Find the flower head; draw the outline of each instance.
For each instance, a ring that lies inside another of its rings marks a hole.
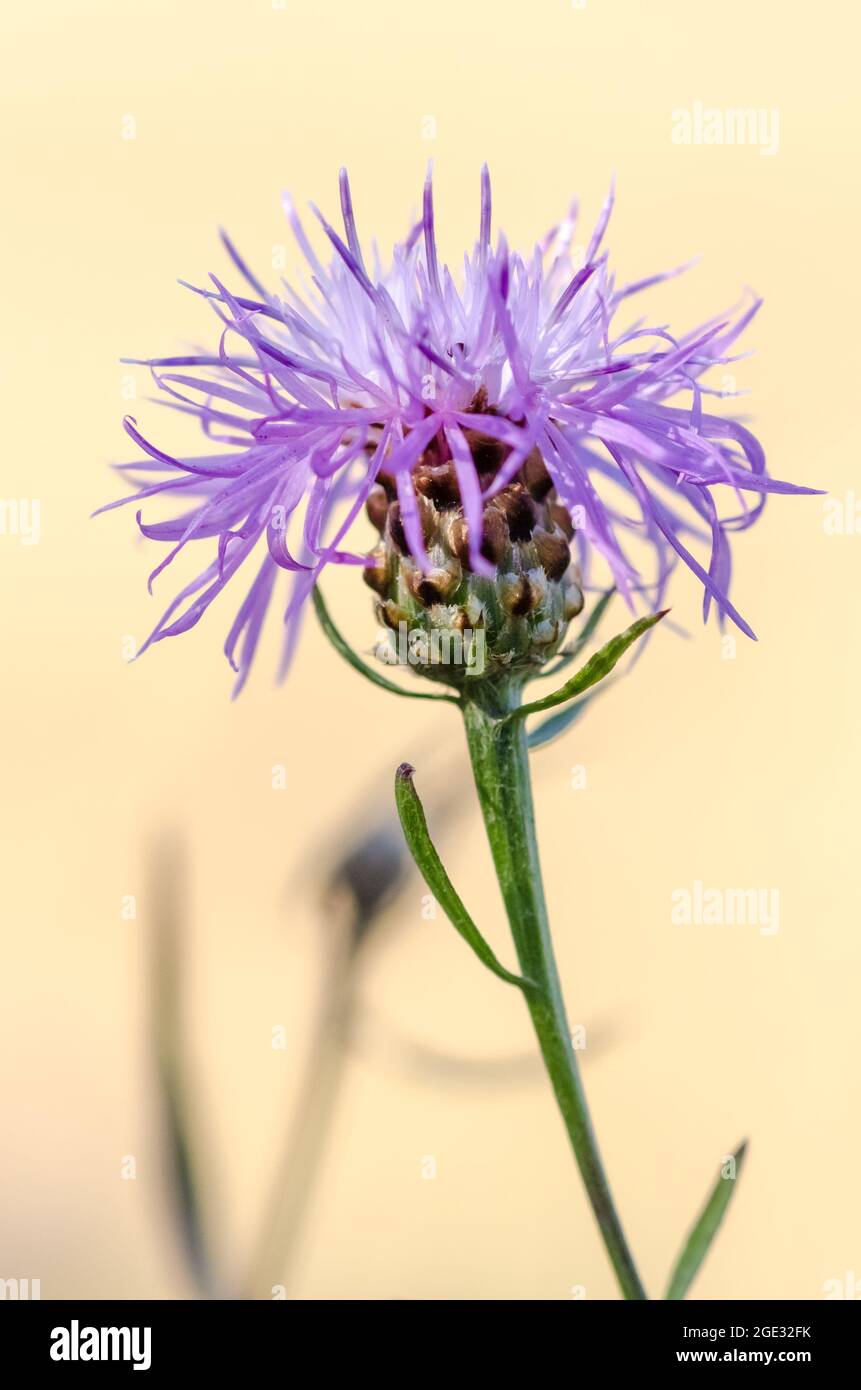
[[[562,586],[553,600],[560,625],[545,648],[551,655],[576,607],[572,592],[595,582],[596,563],[630,603],[657,607],[679,559],[698,577],[704,592],[704,618],[711,607],[754,636],[730,599],[730,534],[754,523],[769,492],[811,491],[769,478],[761,445],[745,426],[705,408],[708,397],[724,394],[704,380],[708,369],[732,361],[731,350],[760,302],[679,335],[638,321],[619,323],[632,298],[676,270],[617,288],[602,245],[613,203],[611,191],[586,247],[573,252],[574,212],[525,256],[510,251],[503,236],[492,242],[490,182],[482,171],[479,236],[458,280],[438,260],[430,174],[425,184],[422,216],[385,268],[362,251],[345,171],[340,178],[343,236],[314,208],[333,250],[328,266],[318,258],[289,199],[284,208],[311,276],[304,290],[267,291],[226,237],[222,239],[247,292],[235,293],[214,276],[203,294],[221,323],[212,351],[148,360],[166,404],[197,417],[207,442],[198,456],[174,456],[149,441],[130,417],[124,425],[145,457],[121,466],[137,489],[132,501],[161,496],[178,508],[167,520],[137,520],[143,535],[170,545],[150,583],[193,541],[208,548],[208,564],[175,596],[145,645],[191,629],[252,554],[257,569],[228,634],[225,651],[243,686],[280,570],[289,574],[284,664],[289,660],[304,602],[327,564],[358,565],[382,581],[380,556],[350,535],[364,507],[410,565],[411,596],[426,607],[448,602],[457,575],[495,583],[515,610],[544,578]],[[448,526],[443,553],[433,551],[440,535],[428,532],[428,500],[436,511],[456,509],[458,528]],[[516,545],[527,545],[513,570],[501,571]],[[545,623],[545,612],[533,604],[535,628]]]

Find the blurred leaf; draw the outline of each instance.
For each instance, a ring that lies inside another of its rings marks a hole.
[[[527,745],[530,750],[545,746],[559,737],[578,721],[591,703],[607,689],[612,686],[613,682],[608,682],[601,689],[584,696],[543,720],[527,734]]]
[[[395,781],[395,793],[398,812],[408,846],[427,885],[455,928],[486,967],[501,979],[522,989],[530,988],[532,982],[510,972],[502,965],[468,914],[450,880],[430,838],[422,805],[413,783],[414,768],[404,762],[397,770]]]
[[[363,836],[349,844],[327,871],[321,893],[321,905],[329,921],[339,905],[347,920],[355,949],[367,939],[373,927],[402,886],[411,863],[395,816],[389,810],[390,822],[380,820],[372,822]],[[367,816],[367,806],[355,811],[353,821]]]
[[[160,1085],[165,1126],[167,1134],[168,1161],[173,1180],[173,1188],[183,1241],[191,1273],[199,1287],[210,1295],[214,1294],[209,1257],[197,1185],[193,1153],[187,1126],[186,1106],[177,1069],[168,1063],[160,1066]]]
[[[587,662],[585,666],[558,690],[550,695],[522,706],[506,717],[506,722],[520,719],[567,702],[604,679],[613,669],[626,650],[640,637],[664,617],[669,610],[664,610],[638,620],[622,633],[610,640]]]
[[[421,691],[409,690],[390,680],[363,661],[349,645],[336,627],[328,611],[319,588],[316,584],[311,593],[316,614],[324,633],[338,653],[360,674],[377,686],[402,697],[458,704],[457,697]]]
[[[195,1150],[192,1138],[182,1028],[183,979],[182,974],[182,945],[184,934],[184,860],[177,841],[164,839],[150,851],[148,896],[153,927],[152,950],[152,1030],[155,1067],[165,1131],[167,1170],[185,1252],[192,1276],[206,1296],[215,1296],[214,1275],[205,1228]]]
[[[666,1300],[683,1300],[698,1272],[718,1231],[730,1202],[743,1166],[747,1145],[746,1139],[739,1146],[733,1155],[734,1174],[725,1176],[722,1168],[710,1195],[690,1233],[673,1272],[666,1294]]]

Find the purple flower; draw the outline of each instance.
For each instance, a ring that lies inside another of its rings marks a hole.
[[[741,423],[706,410],[706,398],[723,394],[702,381],[708,369],[734,360],[729,351],[758,308],[760,301],[680,335],[620,318],[634,295],[679,272],[669,271],[617,289],[601,246],[613,204],[612,190],[583,255],[571,256],[575,210],[525,257],[510,251],[502,235],[492,244],[490,181],[483,169],[479,236],[458,283],[437,256],[430,174],[424,188],[423,215],[385,269],[362,252],[345,171],[340,178],[343,237],[314,209],[334,251],[328,267],[319,260],[289,199],[284,207],[311,276],[302,294],[286,284],[280,294],[266,290],[224,235],[224,245],[251,294],[235,294],[212,275],[212,288],[195,290],[209,301],[222,327],[212,352],[148,360],[167,405],[197,418],[207,442],[201,455],[177,457],[150,443],[130,417],[124,426],[146,457],[121,467],[138,491],[111,506],[162,496],[175,503],[177,514],[159,521],[136,516],[142,534],[171,547],[150,576],[150,584],[191,541],[208,546],[207,567],[175,596],[145,645],[190,629],[254,552],[256,570],[224,645],[243,687],[280,570],[289,574],[283,668],[288,664],[304,602],[327,563],[367,565],[367,550],[350,548],[350,531],[381,471],[395,486],[408,548],[421,565],[427,563],[412,473],[431,443],[455,468],[470,539],[470,567],[483,574],[491,567],[480,551],[483,501],[509,484],[530,454],[540,453],[560,498],[576,521],[576,549],[586,585],[599,564],[629,602],[657,607],[679,558],[700,579],[706,618],[711,604],[750,636],[755,635],[729,599],[731,563],[729,535],[754,523],[769,492],[812,492],[768,477],[759,441]],[[495,477],[480,476],[465,430],[493,436],[509,451]]]

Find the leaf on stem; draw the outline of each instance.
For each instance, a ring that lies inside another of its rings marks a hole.
[[[703,1209],[691,1230],[671,1277],[666,1294],[666,1300],[683,1300],[708,1252],[720,1226],[733,1195],[742,1168],[747,1146],[746,1139],[723,1164],[715,1184]]]
[[[568,702],[605,678],[613,669],[626,650],[640,637],[664,617],[669,610],[663,610],[638,620],[622,633],[609,641],[588,661],[584,667],[555,692],[541,699],[522,706],[507,716],[505,722],[523,718]]]
[[[427,885],[455,928],[486,967],[504,981],[525,990],[532,987],[532,982],[508,971],[500,962],[468,914],[450,880],[430,837],[422,804],[413,783],[414,767],[404,762],[397,770],[395,781],[395,794],[398,813],[408,847]]]
[[[421,691],[408,690],[387,678],[363,661],[345,640],[335,625],[329,613],[319,588],[316,584],[312,591],[312,598],[316,614],[324,633],[335,649],[357,672],[379,687],[402,697],[458,704],[457,697]]]

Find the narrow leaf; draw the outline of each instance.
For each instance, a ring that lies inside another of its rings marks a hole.
[[[722,1167],[711,1193],[691,1231],[673,1272],[666,1294],[666,1300],[682,1300],[696,1276],[713,1242],[731,1200],[742,1168],[747,1146],[745,1139],[732,1156],[733,1174],[725,1176]]]
[[[395,781],[395,794],[398,813],[408,847],[427,885],[455,928],[486,967],[501,979],[522,989],[530,988],[532,982],[510,972],[503,967],[467,912],[449,878],[430,837],[422,804],[413,783],[414,768],[405,762],[397,770]]]
[[[432,700],[457,704],[457,697],[406,689],[387,678],[363,661],[349,645],[336,627],[328,611],[319,588],[316,584],[311,593],[316,614],[324,633],[338,653],[358,672],[374,684],[390,692],[406,698]]]
[[[508,721],[525,718],[529,715],[566,703],[596,684],[607,676],[627,649],[640,637],[664,617],[669,610],[664,610],[638,620],[625,631],[609,641],[572,677],[559,690],[541,699],[522,706],[507,717]]]

